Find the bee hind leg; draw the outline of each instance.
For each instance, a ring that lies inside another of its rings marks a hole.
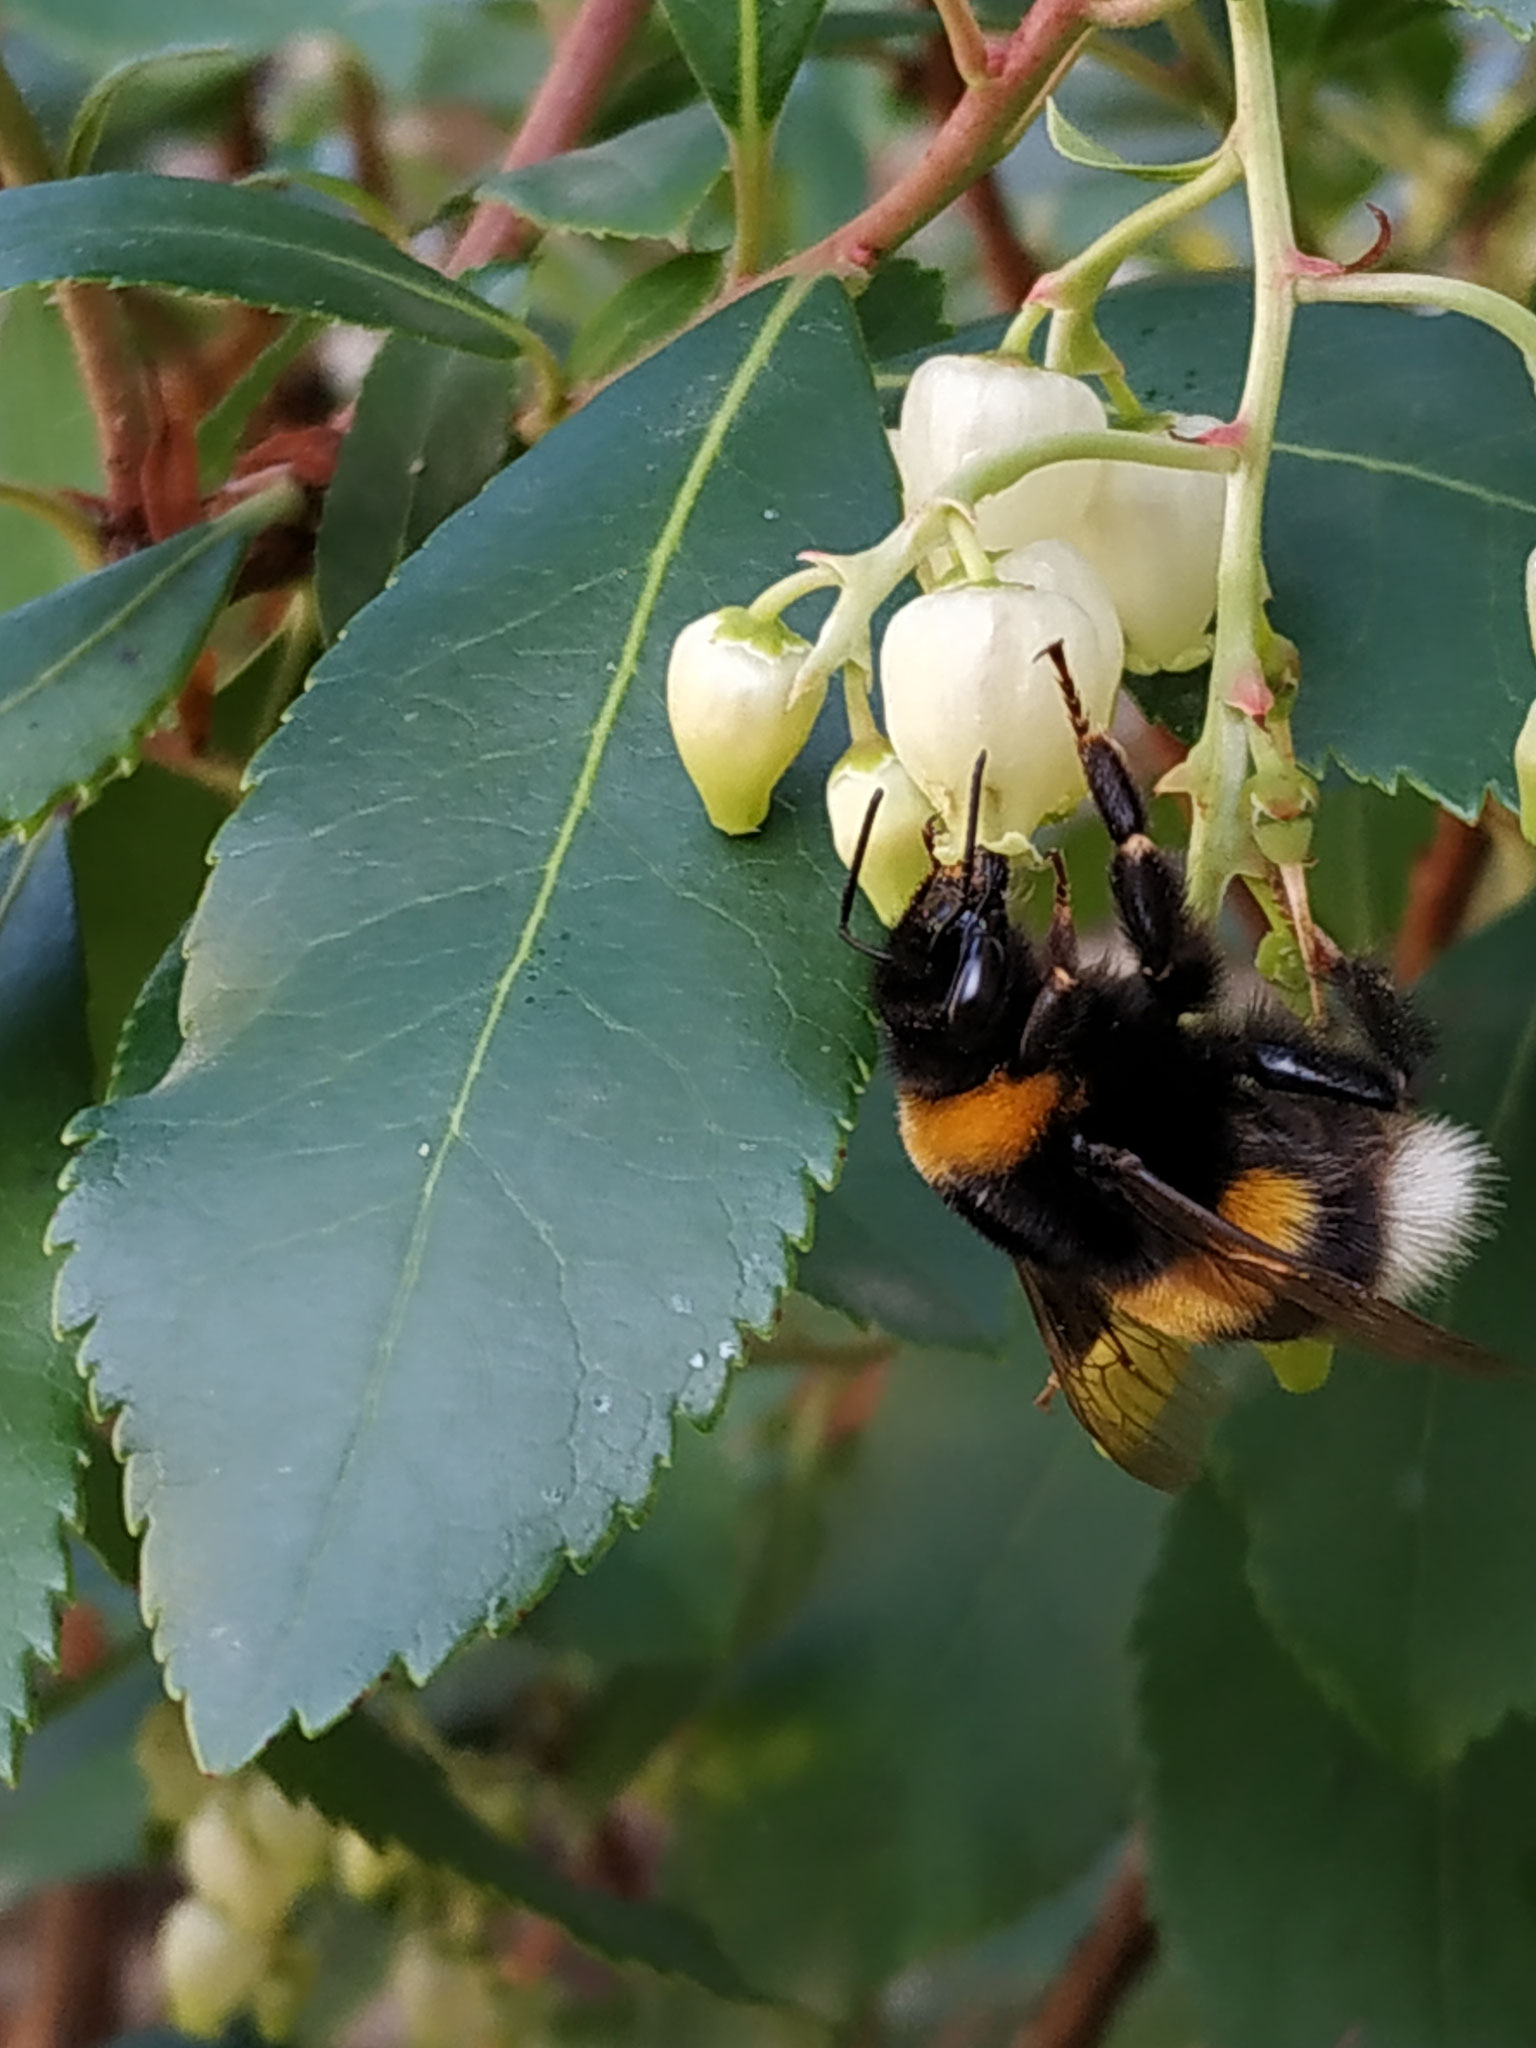
[[[1154,992],[1177,1014],[1206,1007],[1216,995],[1219,973],[1215,951],[1207,935],[1190,918],[1180,877],[1172,861],[1148,836],[1145,806],[1119,746],[1107,732],[1090,725],[1058,642],[1045,651],[1055,667],[1089,792],[1114,844],[1110,879],[1120,923]]]

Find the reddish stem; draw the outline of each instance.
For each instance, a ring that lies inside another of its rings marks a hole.
[[[501,169],[511,171],[548,158],[575,146],[585,133],[628,42],[648,10],[650,0],[585,0],[556,46],[550,66],[535,93],[519,131],[502,158]],[[521,255],[536,226],[503,202],[488,199],[479,205],[446,268],[454,276],[484,264]]]
[[[1455,939],[1488,853],[1488,836],[1480,823],[1468,824],[1442,811],[1432,839],[1416,859],[1410,876],[1408,897],[1398,935],[1394,964],[1397,979],[1405,984],[1418,978]]]
[[[992,75],[968,87],[920,160],[871,204],[824,239],[793,257],[777,274],[829,271],[843,276],[864,272],[957,198],[1007,150],[1015,127],[1087,27],[1087,0],[1037,0],[997,54]]]
[[[1147,1913],[1143,1855],[1139,1841],[1133,1840],[1120,1860],[1093,1922],[1025,2026],[1016,2036],[1012,2048],[1093,2048],[1103,2037],[1118,2008],[1156,1954],[1157,1932]]]

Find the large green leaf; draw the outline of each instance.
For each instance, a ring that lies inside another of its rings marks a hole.
[[[60,316],[39,291],[27,290],[0,300],[0,480],[36,487],[96,490],[100,483],[95,428]],[[80,563],[65,535],[29,511],[0,503],[0,611],[42,595],[79,573]]]
[[[1403,777],[1462,815],[1475,816],[1487,788],[1513,802],[1512,744],[1536,685],[1523,597],[1524,558],[1536,542],[1536,423],[1528,377],[1515,350],[1473,322],[1386,308],[1319,306],[1298,313],[1266,516],[1266,560],[1276,595],[1271,616],[1301,648],[1303,681],[1295,716],[1297,749],[1314,766],[1333,754],[1355,777],[1391,788]],[[1240,386],[1250,313],[1250,288],[1244,280],[1209,278],[1134,285],[1104,300],[1103,325],[1140,393],[1177,409],[1231,413]]]
[[[807,1596],[782,1632],[745,1661],[691,1745],[669,1890],[709,1920],[749,1976],[832,2014],[845,2013],[907,1961],[1008,1919],[1073,1880],[1126,1820],[1128,1681],[1122,1645],[1164,1503],[1152,1492],[1126,1484],[1061,1410],[1045,1416],[1033,1405],[1046,1365],[1032,1333],[1005,1361],[920,1353],[899,1359],[846,1491],[832,1506],[823,1557]]]
[[[71,788],[83,788],[130,765],[135,744],[180,688],[227,594],[249,535],[221,521],[195,528],[0,615],[0,825],[26,824],[40,817]]]
[[[723,263],[718,251],[697,251],[678,255],[626,281],[594,310],[573,336],[567,360],[568,375],[577,380],[606,378],[663,344],[703,311],[718,289]]]
[[[1222,1476],[1250,1531],[1250,1573],[1265,1613],[1327,1691],[1376,1738],[1416,1765],[1445,1763],[1514,1710],[1536,1710],[1536,1508],[1529,1477],[1536,1450],[1536,1372],[1483,1382],[1426,1369],[1380,1368],[1346,1356],[1321,1394],[1301,1399],[1275,1397],[1235,1418],[1225,1437]],[[1451,1292],[1453,1319],[1530,1369],[1536,1361],[1536,960],[1536,904],[1528,904],[1451,955],[1425,989],[1440,1026],[1446,1075],[1437,1104],[1487,1131],[1509,1178],[1497,1235]]]
[[[673,753],[661,691],[668,646],[680,624],[731,594],[748,595],[809,544],[866,544],[894,517],[889,465],[866,367],[840,289],[774,288],[737,304],[614,386],[486,488],[353,624],[256,764],[254,790],[214,846],[218,862],[188,938],[184,1055],[153,1092],[94,1111],[56,1235],[73,1244],[59,1300],[118,1422],[158,1642],[210,1765],[234,1765],[296,1711],[306,1728],[325,1725],[394,1657],[424,1676],[467,1629],[531,1602],[565,1556],[591,1553],[620,1507],[642,1504],[671,1440],[673,1408],[701,1417],[718,1403],[740,1326],[765,1323],[808,1215],[808,1177],[827,1182],[869,1041],[860,970],[835,937],[838,868],[827,843],[820,784],[840,740],[832,728],[791,773],[762,837],[728,843],[710,829]]]
[[[1400,1775],[1325,1706],[1265,1630],[1243,1585],[1241,1528],[1205,1488],[1179,1504],[1140,1625],[1142,1737],[1149,1756],[1154,1903],[1173,1944],[1189,1965],[1215,2041],[1259,2048],[1354,2042],[1404,2048],[1524,2048],[1536,2032],[1536,1811],[1529,1794],[1536,1767],[1536,1730],[1520,1722],[1470,1751],[1459,1767],[1425,1783]]]
[[[511,392],[507,365],[392,336],[368,372],[326,501],[316,551],[316,593],[326,637],[333,640],[352,615],[381,591],[400,563],[449,515],[476,493],[506,458]]]
[[[819,1208],[815,1240],[798,1268],[797,1284],[816,1299],[918,1344],[997,1350],[1007,1340],[1021,1297],[1011,1262],[945,1208],[912,1168],[899,1141],[892,1089],[883,1079],[872,1086],[849,1144],[846,1167],[835,1191]]]
[[[493,306],[407,255],[353,220],[255,188],[127,171],[0,191],[0,290],[73,278],[159,286],[402,332],[470,352],[504,356],[519,352],[519,334]]]
[[[728,129],[749,131],[768,128],[780,110],[817,27],[826,0],[663,0],[663,10],[696,78]]]
[[[515,170],[497,173],[479,186],[479,196],[502,199],[540,224],[614,237],[680,239],[726,166],[726,145],[718,122],[708,107],[698,103],[642,123],[606,141]]]
[[[379,1849],[398,1842],[424,1862],[453,1871],[471,1882],[557,1922],[577,1941],[616,1961],[637,1961],[663,1973],[683,1975],[726,1998],[751,1998],[753,1993],[701,1923],[665,1904],[624,1899],[571,1881],[526,1848],[503,1840],[455,1796],[440,1765],[425,1753],[396,1741],[380,1724],[359,1713],[311,1742],[289,1730],[270,1746],[262,1766],[291,1798],[310,1801],[330,1820],[348,1826]]]
[[[77,1469],[83,1457],[83,1403],[67,1352],[53,1337],[50,1319],[52,1278],[42,1245],[63,1156],[58,1134],[89,1088],[81,977],[68,863],[62,833],[49,830],[24,847],[13,841],[0,846],[0,1776],[14,1768],[17,1732],[29,1721],[28,1679],[32,1659],[53,1655],[56,1605],[67,1585],[59,1519],[73,1512]]]

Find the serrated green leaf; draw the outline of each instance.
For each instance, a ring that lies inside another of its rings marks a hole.
[[[1033,1333],[1004,1361],[920,1353],[899,1358],[844,1492],[831,1503],[824,1551],[809,1592],[783,1630],[744,1661],[690,1742],[668,1891],[706,1918],[749,1976],[838,2016],[913,1958],[1007,1920],[1073,1879],[1126,1821],[1129,1685],[1122,1647],[1163,1503],[1148,1490],[1126,1485],[1062,1412],[1046,1417],[1033,1404],[1046,1367]]]
[[[24,290],[0,300],[0,479],[50,490],[65,487],[94,492],[101,486],[95,427],[61,318],[39,290]],[[0,503],[0,612],[43,594],[78,575],[81,565],[72,546],[62,533],[30,512]]]
[[[1344,1356],[1321,1393],[1303,1398],[1274,1397],[1235,1418],[1224,1437],[1219,1472],[1250,1533],[1250,1574],[1266,1615],[1325,1690],[1375,1740],[1415,1767],[1444,1765],[1513,1712],[1536,1710],[1536,1643],[1527,1621],[1536,1599],[1536,1510],[1528,1477],[1536,1430],[1536,1374],[1522,1369],[1501,1380],[1478,1380],[1426,1369],[1384,1368]],[[1455,951],[1425,984],[1426,1001],[1440,1028],[1444,1080],[1435,1091],[1436,1106],[1485,1130],[1508,1175],[1496,1236],[1450,1292],[1444,1313],[1527,1369],[1536,1363],[1536,1275],[1530,1253],[1536,1226],[1536,905],[1527,905]]]
[[[597,380],[615,373],[661,345],[701,312],[717,292],[723,269],[722,257],[716,251],[697,251],[677,256],[629,280],[603,302],[573,337],[566,367],[574,380]]]
[[[25,825],[41,817],[64,795],[120,770],[140,737],[182,685],[223,602],[250,536],[223,524],[198,526],[0,616],[0,824]]]
[[[1476,816],[1487,790],[1514,802],[1513,741],[1536,686],[1523,594],[1524,559],[1536,540],[1536,418],[1528,379],[1516,351],[1474,322],[1377,307],[1317,306],[1298,312],[1265,518],[1266,562],[1275,593],[1270,617],[1302,650],[1302,684],[1293,719],[1297,753],[1314,768],[1333,755],[1353,777],[1391,789],[1403,778],[1463,817]],[[1231,414],[1241,382],[1251,308],[1247,281],[1211,278],[1148,282],[1108,295],[1101,305],[1103,331],[1143,399],[1179,410]]]
[[[1521,41],[1529,41],[1536,32],[1536,9],[1526,0],[1501,0],[1501,5],[1474,5],[1471,0],[1451,0],[1458,10],[1483,18],[1493,18]]]
[[[726,167],[726,143],[718,121],[706,105],[696,104],[639,124],[606,141],[515,170],[497,173],[477,187],[477,197],[501,199],[541,225],[612,237],[684,240],[689,224]]]
[[[870,1087],[849,1142],[845,1167],[836,1189],[818,1207],[815,1238],[797,1270],[797,1285],[815,1299],[917,1344],[995,1351],[1005,1343],[1016,1319],[1020,1295],[1012,1264],[941,1204],[911,1166],[899,1141],[892,1088],[883,1077]]]
[[[70,127],[63,155],[64,176],[74,179],[87,173],[106,129],[121,99],[147,87],[163,86],[173,80],[195,84],[202,78],[240,72],[247,62],[227,43],[200,44],[182,48],[160,49],[114,66],[95,82],[80,103]]]
[[[402,252],[355,221],[251,187],[126,171],[0,191],[0,290],[73,278],[153,285],[379,328],[392,328],[441,345],[493,356],[516,355],[521,345],[516,329],[490,304]]]
[[[875,361],[941,345],[953,331],[944,316],[946,281],[942,272],[905,258],[886,258],[853,303],[868,351]]]
[[[1140,1624],[1142,1741],[1148,1757],[1153,1896],[1161,1924],[1190,1970],[1213,2039],[1254,2048],[1357,2042],[1416,2048],[1523,2048],[1536,2026],[1536,1914],[1530,1885],[1536,1830],[1528,1789],[1536,1766],[1536,1730],[1520,1722],[1472,1750],[1458,1768],[1426,1783],[1399,1774],[1324,1706],[1261,1624],[1242,1580],[1242,1529],[1205,1487],[1178,1503]]]
[[[290,1717],[323,1727],[394,1657],[423,1677],[468,1629],[531,1602],[566,1556],[592,1553],[619,1507],[638,1508],[670,1443],[674,1406],[701,1417],[718,1402],[740,1325],[763,1325],[785,1276],[785,1239],[806,1231],[807,1175],[826,1183],[869,1043],[860,972],[835,937],[838,866],[827,842],[821,780],[841,742],[830,728],[790,774],[763,836],[727,843],[708,826],[669,741],[661,678],[676,629],[730,591],[751,594],[807,545],[868,543],[897,513],[867,367],[839,287],[766,289],[695,330],[558,427],[443,529],[332,650],[254,769],[255,788],[215,845],[217,864],[188,939],[184,1055],[155,1091],[93,1112],[56,1236],[72,1244],[59,1305],[115,1407],[135,1519],[146,1517],[145,1602],[206,1760],[228,1769]]]
[[[59,1133],[88,1090],[80,964],[64,835],[52,829],[28,844],[0,843],[0,1776],[9,1777],[15,1765],[19,1732],[30,1722],[29,1676],[34,1659],[53,1657],[56,1607],[67,1586],[60,1519],[73,1513],[84,1442],[83,1402],[67,1351],[53,1336],[50,1314],[52,1275],[42,1244],[63,1157]]]
[[[392,336],[369,370],[327,495],[316,547],[316,598],[325,635],[333,641],[351,617],[384,588],[400,564],[450,514],[475,495],[506,458],[511,401],[510,366]]]
[[[525,1848],[506,1842],[458,1800],[436,1760],[393,1739],[377,1721],[356,1713],[329,1732],[310,1741],[289,1730],[272,1743],[262,1757],[262,1766],[290,1799],[310,1801],[331,1821],[350,1827],[378,1849],[397,1842],[427,1864],[452,1871],[476,1885],[555,1921],[579,1943],[616,1962],[638,1962],[661,1973],[684,1976],[727,1999],[753,1999],[756,1995],[700,1922],[668,1905],[620,1898],[573,1882]]]
[[[1413,865],[1434,834],[1437,813],[1433,805],[1410,788],[1392,796],[1334,773],[1324,786],[1314,822],[1309,897],[1318,923],[1346,953],[1388,957],[1405,908]]]
[[[782,107],[819,22],[826,0],[662,0],[663,10],[693,74],[728,130],[757,133],[770,127]]]
[[[1066,161],[1088,168],[1115,172],[1149,182],[1166,183],[1186,183],[1211,166],[1220,149],[1196,159],[1170,163],[1135,163],[1127,160],[1082,132],[1063,114],[1054,97],[1048,97],[1046,104],[1046,128],[1051,145]]]

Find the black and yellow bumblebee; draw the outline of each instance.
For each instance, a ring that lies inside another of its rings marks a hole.
[[[1052,1381],[1102,1450],[1138,1479],[1173,1490],[1197,1474],[1211,1424],[1227,1402],[1223,1377],[1196,1347],[1340,1334],[1388,1357],[1488,1371],[1502,1362],[1404,1306],[1459,1264],[1488,1223],[1497,1175],[1493,1157],[1471,1131],[1413,1109],[1411,1083],[1432,1045],[1426,1024],[1377,967],[1339,955],[1327,976],[1332,1016],[1317,1027],[1263,1004],[1236,1015],[1224,1004],[1222,967],[1211,936],[1189,913],[1177,867],[1147,836],[1145,808],[1117,742],[1088,724],[1059,648],[1051,650],[1090,794],[1113,842],[1109,881],[1131,964],[1085,964],[1077,948],[1064,866],[1057,856],[1054,909],[1044,943],[1034,944],[1009,916],[1009,863],[976,843],[985,758],[975,764],[966,844],[959,863],[936,865],[879,951],[848,931],[855,889],[877,804],[871,805],[842,903],[841,933],[874,959],[873,997],[898,1095],[901,1134],[912,1164],[953,1209],[1014,1259],[1052,1364]]]

